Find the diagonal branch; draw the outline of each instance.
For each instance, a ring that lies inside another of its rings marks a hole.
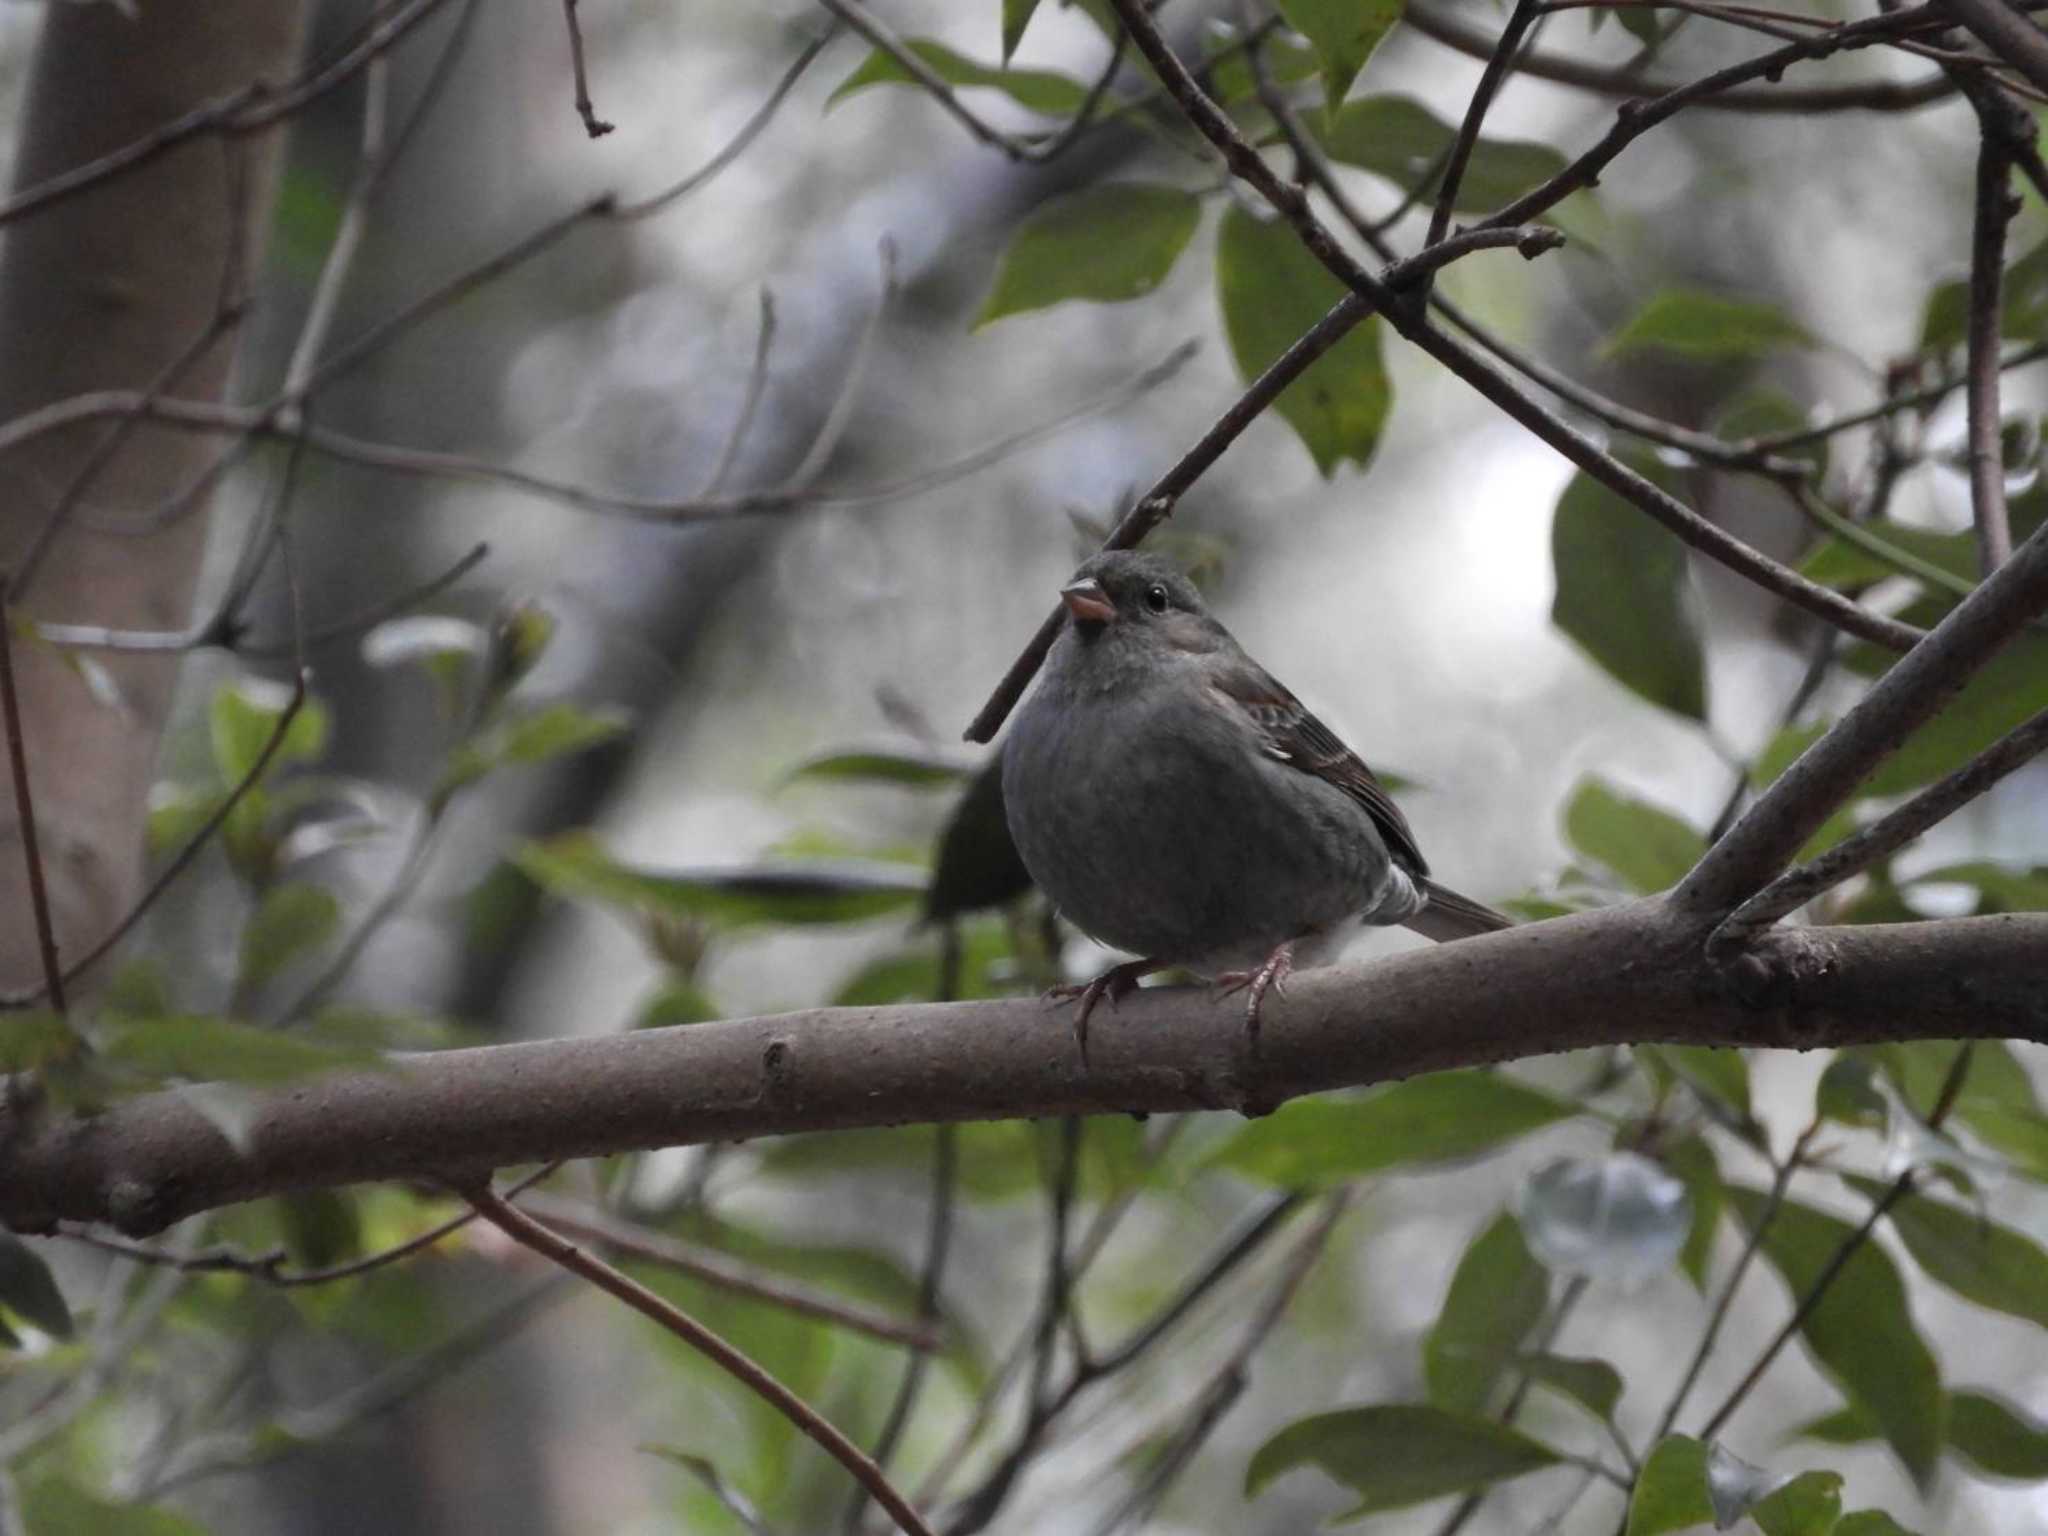
[[[2013,65],[2037,87],[2048,91],[2048,37],[2031,19],[1999,0],[1946,0],[1945,7],[1994,54]]]
[[[1981,573],[1988,574],[2011,555],[2011,536],[2006,500],[2000,400],[2001,310],[2006,231],[2016,205],[2010,187],[2011,156],[1986,115],[1979,148],[1968,304],[1966,401],[1969,480]]]

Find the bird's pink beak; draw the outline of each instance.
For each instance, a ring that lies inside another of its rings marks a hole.
[[[1117,619],[1116,610],[1099,582],[1093,578],[1087,578],[1072,583],[1061,589],[1060,596],[1071,618],[1077,622],[1108,623]]]

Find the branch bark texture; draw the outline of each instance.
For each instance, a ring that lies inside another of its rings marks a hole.
[[[134,1099],[89,1118],[18,1106],[0,1109],[0,1221],[19,1231],[46,1231],[58,1220],[105,1221],[138,1236],[204,1210],[281,1191],[396,1178],[463,1176],[479,1168],[796,1132],[927,1122],[1211,1108],[1261,1112],[1294,1095],[1557,1051],[1630,1042],[1809,1048],[1932,1036],[2048,1040],[2048,915],[2010,915],[1888,926],[1776,930],[1759,936],[1731,967],[1707,959],[1700,924],[1659,900],[1583,914],[1299,978],[1286,997],[1269,999],[1258,1057],[1248,1057],[1241,1013],[1200,989],[1145,990],[1098,1027],[1086,1068],[1074,1050],[1067,1014],[1036,999],[831,1010],[397,1058],[390,1068],[310,1079],[272,1092],[256,1114],[244,1154],[174,1090]]]

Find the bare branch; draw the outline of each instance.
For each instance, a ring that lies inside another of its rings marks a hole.
[[[640,1312],[702,1354],[787,1417],[794,1426],[832,1456],[886,1509],[906,1536],[932,1536],[930,1528],[859,1447],[747,1355],[630,1277],[585,1253],[493,1192],[486,1182],[462,1191],[481,1216],[514,1240]]]
[[[4,718],[7,754],[44,983],[44,994],[58,1013],[65,1013],[67,1006],[33,802],[26,744],[13,658],[13,614],[6,577],[0,575],[0,718]]]
[[[833,1010],[398,1057],[386,1069],[299,1081],[264,1098],[241,1154],[177,1091],[126,1099],[89,1118],[0,1103],[0,1144],[9,1148],[9,1177],[0,1183],[0,1221],[18,1231],[47,1231],[57,1220],[102,1221],[141,1236],[194,1212],[291,1189],[423,1177],[451,1167],[499,1166],[862,1125],[1271,1106],[1295,1095],[1527,1055],[1625,1042],[1818,1047],[1914,1037],[2048,1039],[2048,915],[2008,915],[1867,928],[1775,928],[1757,936],[1752,949],[1777,986],[1754,1005],[1704,952],[1701,923],[1661,901],[1559,919],[1303,977],[1268,1012],[1260,1059],[1247,1061],[1239,1016],[1200,989],[1150,989],[1130,999],[1083,1065],[1064,1045],[1066,1022],[1038,999]]]
[[[1845,85],[1790,87],[1773,84],[1722,91],[1698,103],[1706,109],[1733,112],[1806,115],[1816,113],[1859,110],[1892,112],[1916,110],[1952,95],[1955,87],[1938,73],[1916,82],[1874,81]],[[1629,68],[1588,63],[1570,55],[1536,52],[1526,53],[1517,66],[1528,75],[1628,100],[1661,94],[1676,87],[1644,77]],[[1491,59],[1496,41],[1489,33],[1422,0],[1411,0],[1402,13],[1406,23],[1433,40],[1479,60]]]
[[[2048,37],[2027,17],[2000,0],[1946,0],[1946,8],[1995,55],[2012,64],[2038,88],[2048,92]]]
[[[614,131],[615,125],[597,117],[589,94],[584,45],[578,17],[579,0],[563,0],[566,27],[570,49],[575,92],[574,105],[589,138],[596,139]]]
[[[2006,645],[2048,601],[2048,537],[2038,530],[2011,558],[1959,603],[1928,636],[1892,667],[1840,722],[1787,769],[1720,842],[1716,842],[1673,895],[1677,903],[1699,914],[1726,913],[1776,875],[1855,787],[1916,728],[1934,716],[1977,669]]]
[[[1486,113],[1515,58],[1525,32],[1540,12],[1538,0],[1517,0],[1476,86],[1448,157],[1429,223],[1424,246],[1435,246],[1445,237],[1464,172],[1480,136]]]
[[[2000,399],[2001,303],[2006,232],[2017,205],[2010,188],[2010,153],[1987,118],[1978,154],[1967,324],[1968,361],[1966,394],[1968,459],[1972,507],[1981,573],[1988,574],[2011,555],[2011,534],[2007,510]]]

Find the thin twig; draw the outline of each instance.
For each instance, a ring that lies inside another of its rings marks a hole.
[[[1978,153],[1967,323],[1967,445],[1972,509],[1981,573],[1988,574],[2010,557],[2012,546],[2006,500],[2000,400],[2001,306],[2006,230],[2017,205],[2010,188],[2010,155],[1987,121]]]
[[[768,364],[776,327],[776,315],[772,292],[764,284],[759,297],[759,321],[753,358],[740,408],[725,439],[713,469],[700,494],[700,498],[714,498],[722,491],[751,430],[760,403],[765,393]]]
[[[9,578],[0,574],[0,711],[4,711],[6,743],[27,882],[44,981],[44,992],[59,1015],[67,1012],[63,973],[58,952],[33,801],[26,746],[26,735],[21,716],[13,655],[13,619]]]
[[[2048,710],[2041,711],[1965,764],[1879,819],[1852,834],[1807,863],[1787,871],[1732,913],[1725,923],[1729,936],[1748,933],[1773,922],[1895,852],[2048,749]]]
[[[898,291],[897,254],[893,241],[885,236],[879,246],[880,283],[877,298],[857,339],[844,374],[814,438],[800,461],[778,488],[783,495],[802,495],[827,467],[851,421],[865,375],[881,333],[882,324]]]
[[[906,1321],[771,1274],[726,1255],[678,1240],[663,1232],[626,1221],[567,1197],[542,1194],[522,1201],[523,1207],[552,1226],[614,1253],[684,1274],[708,1285],[926,1355],[944,1347],[943,1329],[935,1313]]]
[[[1913,111],[1953,95],[1955,87],[1941,74],[1912,82],[1882,80],[1843,85],[1792,87],[1770,84],[1721,92],[1699,103],[1709,110],[1751,113],[1807,115],[1841,111]],[[1567,54],[1526,54],[1517,67],[1532,76],[1627,100],[1658,94],[1673,88],[1669,83],[1647,80],[1630,70],[1591,63]],[[1496,44],[1493,35],[1421,0],[1411,0],[1402,13],[1406,24],[1443,45],[1482,61],[1491,58]]]
[[[1522,37],[1538,13],[1538,0],[1517,0],[1475,88],[1452,146],[1437,193],[1424,243],[1426,247],[1438,245],[1448,231],[1457,194],[1492,101],[1513,62]]]
[[[1876,1226],[1898,1202],[1912,1193],[1917,1178],[1914,1168],[1904,1170],[1877,1200],[1864,1222],[1840,1243],[1782,1328],[1774,1335],[1746,1375],[1699,1430],[1698,1439],[1711,1439],[1734,1413],[1792,1337],[1796,1335],[1819,1306],[1845,1267],[1869,1240]],[[1973,1059],[1974,1043],[1966,1041],[1959,1045],[1926,1123],[1929,1129],[1938,1131],[1955,1104]]]
[[[566,26],[570,48],[574,83],[574,105],[588,136],[594,140],[614,131],[615,125],[597,117],[589,94],[584,47],[578,16],[579,0],[563,0]]]
[[[496,1194],[485,1182],[458,1191],[490,1222],[509,1237],[601,1289],[653,1321],[695,1349],[789,1419],[792,1425],[826,1451],[872,1494],[907,1536],[933,1536],[929,1527],[868,1456],[833,1425],[737,1348],[638,1282],[583,1251]]]

